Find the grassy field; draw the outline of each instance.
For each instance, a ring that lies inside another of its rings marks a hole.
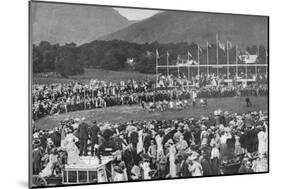
[[[97,120],[98,121],[121,122],[132,120],[147,120],[156,119],[160,120],[165,119],[173,119],[187,117],[185,118],[194,117],[198,117],[201,115],[207,115],[217,109],[221,109],[230,113],[244,113],[248,111],[257,111],[262,110],[267,112],[268,108],[268,101],[267,97],[252,97],[251,99],[253,106],[248,108],[246,107],[244,98],[216,98],[208,99],[208,107],[202,107],[200,106],[192,107],[182,110],[178,110],[162,112],[149,112],[143,111],[141,107],[137,105],[131,106],[118,106],[91,110],[72,112],[55,116],[51,116],[43,118],[35,122],[35,126],[39,128],[45,129],[52,128],[59,125],[59,122],[65,118],[80,118],[85,117],[87,121]]]
[[[112,71],[100,69],[85,69],[85,73],[81,75],[73,76],[69,76],[69,78],[47,78],[34,76],[32,81],[36,84],[40,84],[61,83],[67,83],[72,81],[85,82],[89,81],[91,79],[96,79],[108,81],[116,81],[132,79],[139,80],[150,79],[154,79],[155,75],[151,74],[142,74],[142,73],[123,71],[125,72],[119,71]]]

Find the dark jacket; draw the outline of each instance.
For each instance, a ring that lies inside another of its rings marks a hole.
[[[88,124],[83,122],[84,123],[80,123],[78,129],[78,138],[81,139],[88,139],[88,128],[89,128]]]
[[[98,134],[100,130],[100,129],[97,125],[93,125],[90,129],[89,132],[91,140],[93,143],[98,144]]]
[[[188,168],[189,166],[187,162],[185,161],[181,164],[180,171],[180,176],[183,177],[191,177],[191,173],[190,173]]]
[[[211,166],[209,162],[206,158],[204,158],[201,160],[201,164],[203,171],[203,176],[206,176],[211,175]]]

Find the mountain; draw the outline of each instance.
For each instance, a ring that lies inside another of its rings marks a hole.
[[[102,36],[109,34],[127,26],[128,26],[136,21],[130,21],[126,18],[119,14],[117,11],[110,7],[73,5],[67,4],[55,4],[49,3],[31,2],[31,16],[32,42],[37,43],[43,40],[49,41],[51,43],[57,43],[64,44],[68,42],[75,42],[76,44],[80,44],[91,41],[97,39]]]
[[[196,42],[202,45],[205,45],[207,40],[214,43],[216,38],[216,34],[218,34],[220,41],[224,42],[227,40],[233,41],[232,42],[241,46],[267,44],[268,26],[268,22],[267,17],[257,16],[248,16],[225,14],[204,13],[196,12],[185,12],[168,11],[164,12],[161,12],[147,19],[131,25],[116,32],[100,38],[103,40],[111,40],[115,39],[119,40],[123,40],[131,42],[142,43],[158,41],[159,43],[180,42],[184,41],[191,42]]]

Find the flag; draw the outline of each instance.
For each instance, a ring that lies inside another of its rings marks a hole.
[[[228,44],[227,48],[231,49],[232,47],[232,43],[229,41],[227,41],[227,46]]]
[[[156,59],[159,59],[160,58],[159,53],[157,48],[156,50]]]
[[[188,52],[188,57],[191,57],[192,59],[192,56],[190,52]]]
[[[207,42],[207,48],[212,46],[213,45],[209,44],[208,40]]]
[[[198,45],[198,51],[201,52],[202,52],[202,50]]]
[[[218,42],[219,46],[224,52],[225,50],[225,44],[224,44],[219,41]]]
[[[167,57],[171,56],[170,55],[168,51],[167,52]]]

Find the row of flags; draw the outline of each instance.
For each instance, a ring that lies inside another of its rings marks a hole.
[[[188,50],[187,53],[187,59],[183,59],[179,57],[181,56],[177,56],[177,63],[180,64],[199,64],[199,57],[201,52],[202,54],[202,49],[198,44],[197,46],[197,57],[196,56],[194,58],[192,55]],[[257,51],[256,54],[252,55],[248,52],[247,51],[243,54],[238,56],[236,55],[238,59],[247,64],[256,63],[258,58],[259,54]],[[217,39],[216,40],[217,48],[219,48],[225,52],[226,50],[228,52],[228,50],[233,48],[234,46],[231,41],[228,41],[227,39],[226,43],[223,43]],[[208,57],[208,48],[212,47],[212,46],[208,41],[206,43],[207,55]],[[157,48],[156,50],[156,59],[158,59],[160,58],[159,53]],[[167,58],[167,62],[170,55],[170,54],[167,50],[166,54]],[[237,44],[236,46],[236,52],[238,49]],[[197,58],[197,60],[198,61],[194,60]],[[227,57],[228,55],[227,53]]]

